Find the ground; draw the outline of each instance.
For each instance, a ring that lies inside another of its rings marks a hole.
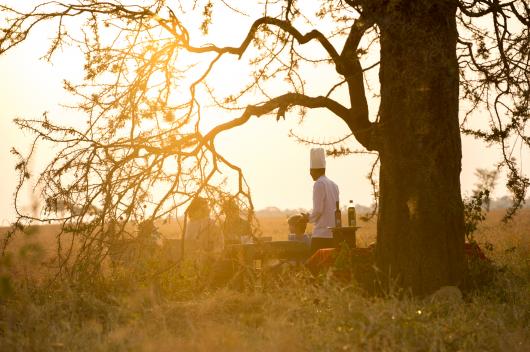
[[[125,275],[117,275],[110,280],[89,279],[84,282],[51,282],[45,278],[38,284],[32,274],[39,271],[40,261],[48,254],[32,252],[27,245],[38,242],[45,250],[53,245],[55,228],[51,226],[41,228],[28,238],[19,238],[12,248],[17,264],[2,272],[13,276],[12,292],[0,298],[0,350],[21,350],[55,351],[60,350],[119,351],[123,350],[164,351],[184,350],[199,351],[301,351],[305,350],[422,351],[530,351],[530,210],[522,211],[509,225],[500,224],[501,211],[490,213],[475,235],[477,240],[500,269],[490,285],[466,294],[462,299],[457,295],[421,299],[405,297],[392,293],[384,297],[369,297],[354,285],[344,285],[331,278],[311,279],[304,271],[290,272],[268,288],[240,291],[227,289],[196,291],[193,284],[181,277],[167,275],[157,282],[138,281]],[[260,219],[264,235],[279,239],[285,238],[287,233],[286,217]],[[375,238],[375,223],[361,224],[358,245],[365,246]],[[160,227],[167,236],[171,235],[171,223]]]

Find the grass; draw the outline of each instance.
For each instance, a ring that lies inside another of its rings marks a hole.
[[[193,277],[168,272],[154,281],[139,281],[123,274],[102,280],[91,278],[77,283],[57,282],[50,284],[46,277],[38,282],[26,271],[18,271],[12,293],[0,302],[0,350],[5,351],[17,350],[56,351],[121,351],[125,350],[156,351],[387,351],[530,351],[530,211],[522,212],[510,225],[499,224],[500,214],[492,213],[475,234],[478,242],[491,249],[485,252],[502,268],[491,285],[479,291],[472,292],[463,299],[454,296],[420,299],[390,295],[386,297],[367,297],[354,285],[339,285],[335,280],[324,277],[314,280],[303,271],[288,272],[267,289],[239,291],[226,289],[196,292],[193,288]],[[282,218],[262,220],[264,234],[278,238],[286,228]],[[375,231],[374,224],[364,227],[363,241],[369,242]],[[36,266],[35,257],[27,256],[27,267]]]

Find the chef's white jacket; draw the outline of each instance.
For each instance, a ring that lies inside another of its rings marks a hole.
[[[339,190],[337,185],[331,180],[324,175],[316,180],[313,187],[313,209],[309,217],[309,222],[314,223],[313,238],[332,238],[332,231],[327,227],[335,227],[335,221],[334,214],[336,207],[336,202],[339,201]]]

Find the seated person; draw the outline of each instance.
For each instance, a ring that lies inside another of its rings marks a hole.
[[[288,222],[290,234],[288,236],[288,241],[296,241],[301,242],[310,247],[311,239],[309,235],[305,233],[307,222],[306,218],[300,214],[296,214],[288,217]]]
[[[223,226],[223,231],[224,239],[226,244],[238,244],[243,242],[243,238],[248,240],[251,237],[252,233],[251,227],[249,222],[240,216],[240,210],[236,202],[232,199],[227,199],[223,204],[222,208],[225,215],[225,220]]]
[[[185,236],[185,240],[194,242],[198,249],[207,253],[219,253],[223,251],[224,247],[224,242],[223,237],[219,228],[209,216],[209,209],[207,200],[203,198],[194,198],[187,210],[188,219]]]

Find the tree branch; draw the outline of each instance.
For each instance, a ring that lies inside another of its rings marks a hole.
[[[317,40],[330,56],[333,61],[338,64],[340,57],[337,51],[324,35],[317,30],[313,30],[305,34],[303,34],[292,25],[289,21],[268,17],[262,17],[254,22],[242,44],[238,47],[218,47],[214,45],[209,45],[202,47],[191,46],[187,40],[182,43],[188,51],[196,53],[215,52],[220,54],[229,53],[240,57],[243,55],[254,38],[260,26],[267,25],[277,26],[294,37],[299,44],[305,44],[312,40]],[[178,33],[173,30],[173,34],[182,39]]]
[[[363,68],[361,66],[357,52],[359,43],[366,30],[372,26],[375,22],[366,19],[362,14],[353,24],[340,56],[339,66],[337,64],[337,72],[343,75],[347,81],[351,105],[352,109],[351,114],[346,122],[358,141],[369,150],[377,149],[377,144],[372,138],[374,124],[369,121],[369,113],[364,84]]]
[[[301,106],[309,108],[326,108],[342,119],[347,120],[352,111],[332,99],[322,96],[314,97],[310,97],[303,94],[295,93],[288,93],[274,98],[260,105],[252,105],[248,106],[240,117],[217,126],[204,136],[203,143],[213,140],[219,133],[244,124],[253,116],[259,117],[276,110],[281,113],[285,113],[289,107],[296,106]],[[278,118],[283,116],[278,114]]]

